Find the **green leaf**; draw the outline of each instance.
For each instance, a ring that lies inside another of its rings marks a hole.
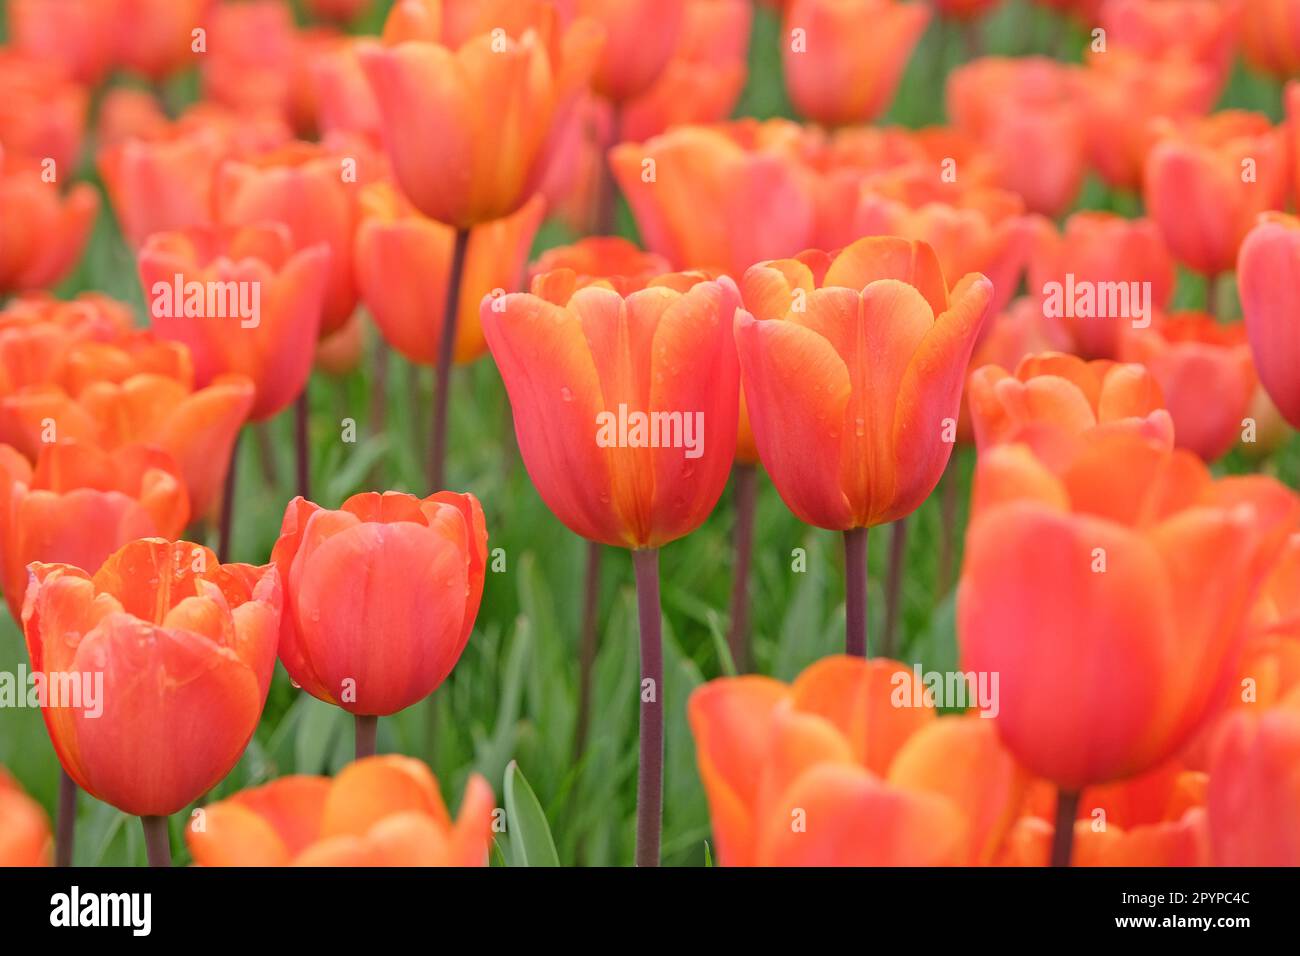
[[[510,845],[513,866],[559,866],[558,854],[544,813],[541,806],[515,761],[511,761],[506,768],[504,785],[507,822],[511,834]]]

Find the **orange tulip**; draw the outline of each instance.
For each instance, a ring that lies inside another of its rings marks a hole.
[[[193,31],[203,23],[215,0],[112,0],[116,16],[115,52],[118,62],[124,67],[155,81],[161,80],[201,59],[206,54],[195,52]]]
[[[1300,72],[1300,4],[1293,0],[1259,0],[1252,4],[1248,15],[1241,18],[1241,42],[1245,57],[1256,68],[1280,78],[1288,78]]]
[[[288,506],[272,557],[285,583],[286,597],[279,654],[291,677],[310,694],[358,715],[390,715],[430,695],[449,675],[470,637],[482,594],[487,554],[487,535],[481,506],[473,496],[442,491],[424,499],[393,492],[358,494],[348,499],[338,511],[326,510],[298,496]]]
[[[1233,269],[1240,244],[1263,211],[1281,208],[1285,200],[1288,181],[1283,135],[1263,115],[1237,111],[1224,111],[1180,128],[1166,123],[1161,138],[1147,156],[1144,176],[1146,209],[1159,226],[1174,257],[1192,269],[1210,277]]]
[[[1292,694],[1281,706],[1259,713],[1245,712],[1234,715],[1222,730],[1210,767],[1209,822],[1213,861],[1218,866],[1300,866],[1300,777],[1295,770],[1300,761],[1300,695]]]
[[[953,70],[947,84],[947,108],[956,129],[977,139],[996,156],[1002,171],[1002,186],[1021,194],[1030,210],[1055,218],[1069,208],[1080,190],[1085,170],[1086,118],[1081,108],[1082,90],[1081,68],[1041,57],[1011,58],[983,57]]]
[[[38,162],[48,159],[53,161],[51,172],[58,182],[69,180],[76,174],[88,114],[89,94],[85,88],[68,80],[52,63],[0,50],[0,139],[6,155],[12,158]]]
[[[923,241],[934,249],[945,276],[956,278],[975,271],[985,274],[994,285],[993,312],[1000,312],[1011,300],[1017,289],[1036,234],[1035,219],[1025,215],[1024,203],[1016,193],[980,185],[959,187],[939,181],[931,164],[911,164],[869,179],[862,186],[853,222],[853,238],[865,235],[893,235]]]
[[[615,102],[626,101],[648,90],[665,68],[678,43],[689,0],[577,0],[576,11],[579,16],[589,17],[599,24],[604,34],[604,46],[591,84],[598,94]]]
[[[343,43],[334,49],[322,51],[311,63],[311,67],[320,131],[327,137],[331,134],[355,134],[363,137],[377,148],[382,148],[382,124],[377,103],[361,63],[358,42]]]
[[[68,706],[66,701],[49,703],[41,708],[57,754],[68,775],[86,792],[132,815],[168,816],[204,794],[233,768],[257,728],[273,673],[281,607],[280,580],[275,568],[219,563],[213,553],[200,545],[150,538],[125,544],[94,574],[68,564],[33,564],[22,619],[34,673],[75,675],[98,686],[98,705]]]
[[[319,340],[315,352],[315,367],[326,374],[338,377],[344,377],[355,371],[360,365],[364,353],[365,341],[364,329],[366,324],[361,313],[355,313],[342,328]]]
[[[570,245],[553,247],[542,253],[530,268],[534,293],[545,297],[544,286],[562,283],[572,283],[572,291],[593,284],[607,285],[623,297],[648,286],[653,279],[672,270],[663,256],[641,250],[633,243],[621,237],[592,236]],[[536,284],[541,279],[541,288]]]
[[[98,211],[98,195],[92,185],[77,183],[64,195],[58,183],[47,181],[36,167],[15,164],[6,157],[0,179],[0,293],[46,288],[63,278],[81,256]]]
[[[1103,359],[1087,362],[1068,354],[1048,352],[1023,358],[1017,365],[1013,376],[995,364],[980,368],[970,375],[968,395],[975,437],[981,451],[997,445],[1017,442],[1031,445],[1041,457],[1071,452],[1074,438],[1082,434],[1098,434],[1115,431],[1132,431],[1172,448],[1174,437],[1174,423],[1165,407],[1159,384],[1149,371],[1138,364],[1117,364]]]
[[[15,620],[19,619],[27,577],[27,566],[33,562],[65,563],[97,571],[102,563],[127,542],[145,536],[173,537],[182,531],[190,515],[187,494],[173,459],[162,450],[132,445],[110,453],[91,445],[67,441],[44,445],[34,467],[12,447],[0,445],[0,567],[6,600]]]
[[[294,90],[293,64],[298,40],[291,7],[277,0],[251,0],[247,2],[216,4],[205,25],[207,50],[200,56],[204,97],[248,115],[268,114],[288,119]]]
[[[796,112],[812,121],[830,126],[873,121],[888,109],[909,58],[930,19],[931,12],[925,4],[898,3],[893,0],[793,0],[784,11],[783,63],[787,90]]]
[[[1141,193],[1144,161],[1156,138],[1152,131],[1153,121],[1162,116],[1184,122],[1211,109],[1217,98],[1218,82],[1210,68],[1196,62],[1177,59],[1162,60],[1154,70],[1148,57],[1118,49],[1093,56],[1081,76],[1083,106],[1089,130],[1106,129],[1107,135],[1088,138],[1089,159],[1101,178],[1113,188]]]
[[[138,255],[140,278],[149,300],[152,325],[159,335],[184,343],[193,353],[196,383],[202,388],[229,371],[244,374],[253,381],[258,391],[249,418],[262,421],[288,406],[301,392],[309,376],[322,312],[321,305],[327,278],[328,249],[321,245],[295,252],[287,227],[279,224],[233,228],[199,228],[151,236]]]
[[[193,516],[206,516],[216,502],[230,462],[235,439],[250,410],[256,390],[246,375],[222,375],[206,388],[195,391],[186,380],[152,372],[141,372],[121,381],[93,381],[74,396],[57,385],[28,387],[0,400],[0,440],[14,446],[30,460],[37,460],[46,435],[92,444],[109,451],[129,445],[151,445],[162,449],[173,459],[186,486]]]
[[[70,355],[84,344],[114,341],[128,333],[133,321],[129,308],[97,293],[85,293],[70,301],[60,301],[41,293],[17,296],[0,311],[0,396],[10,395],[27,386],[66,382],[70,373]],[[82,364],[81,359],[72,359],[76,367]]]
[[[52,839],[48,819],[39,804],[26,795],[4,768],[0,766],[0,867],[21,867],[50,866],[52,861]]]
[[[1130,52],[1143,58],[1157,71],[1168,61],[1187,60],[1207,67],[1215,79],[1216,96],[1229,75],[1234,57],[1242,8],[1238,0],[1106,0],[1100,8],[1100,25],[1105,30],[1109,45],[1119,51]]]
[[[610,545],[638,549],[656,548],[693,531],[710,513],[723,490],[733,458],[737,431],[738,373],[730,323],[740,301],[732,280],[705,281],[699,274],[664,275],[625,295],[603,284],[576,289],[573,274],[563,271],[534,279],[534,294],[512,294],[482,305],[481,318],[487,341],[507,388],[524,465],[544,502],[567,527],[582,537]]]
[[[1300,330],[1294,321],[1300,302],[1300,220],[1274,213],[1266,217],[1250,232],[1241,247],[1237,265],[1239,293],[1247,331],[1260,381],[1284,418],[1294,427],[1300,427],[1300,377],[1294,372],[1300,365]]]
[[[647,248],[665,257],[676,269],[698,269],[740,276],[754,261],[795,254],[810,244],[815,223],[813,187],[807,173],[781,151],[762,147],[748,148],[725,129],[692,126],[675,128],[642,144],[624,143],[611,149],[609,160],[615,178],[631,206]]]
[[[693,692],[687,708],[700,772],[708,796],[718,859],[726,866],[951,865],[984,858],[1012,822],[1025,778],[980,719],[936,718],[933,701],[923,697],[920,706],[899,706],[895,699],[913,671],[894,661],[829,657],[809,667],[789,686],[762,676],[716,679]]]
[[[1294,524],[1299,505],[1274,481],[1247,486],[1214,482],[1196,457],[1124,431],[1081,439],[1075,454],[1047,465],[1021,444],[986,450],[980,461],[958,604],[958,633],[964,669],[1001,674],[999,733],[1022,764],[1067,792],[1140,773],[1171,757],[1202,726],[1222,697],[1244,638],[1245,614],[1284,536],[1269,531]]]
[[[1061,234],[1050,228],[1041,230],[1030,262],[1029,285],[1032,295],[1040,301],[1045,315],[1060,322],[1074,340],[1074,351],[1085,358],[1118,359],[1124,330],[1141,323],[1151,323],[1154,311],[1164,308],[1173,293],[1175,277],[1174,264],[1157,226],[1147,219],[1129,219],[1109,213],[1086,211],[1070,215]]]
[[[454,228],[421,215],[391,184],[378,183],[366,188],[361,195],[361,221],[356,233],[355,260],[360,294],[385,339],[410,361],[434,366],[439,353],[455,235]],[[455,361],[468,364],[487,350],[478,316],[481,300],[496,290],[512,291],[518,288],[528,253],[544,211],[544,202],[536,196],[505,219],[480,224],[471,229],[461,283],[456,330]]]
[[[530,29],[517,36],[475,34],[455,49],[435,41],[438,33],[407,38],[398,24],[403,9],[419,3],[395,6],[383,44],[365,44],[358,50],[377,101],[396,179],[405,194],[425,216],[461,229],[504,217],[518,210],[534,191],[542,172],[541,161],[557,99],[557,68],[544,45],[549,39]]]
[[[343,156],[326,147],[297,141],[261,156],[226,162],[219,169],[212,189],[218,221],[228,225],[251,225],[262,222],[279,222],[287,225],[297,250],[324,243],[331,253],[320,334],[327,334],[341,327],[355,308],[357,297],[352,255],[352,248],[358,220],[357,182],[345,176],[348,161],[363,166],[355,157]]]
[[[1122,351],[1124,359],[1145,365],[1157,380],[1173,421],[1177,447],[1189,449],[1209,463],[1225,455],[1241,438],[1256,390],[1257,381],[1244,324],[1224,325],[1205,313],[1181,313],[1163,316],[1149,328],[1126,330]]]
[[[93,84],[101,80],[114,62],[115,56],[113,37],[119,25],[113,4],[98,0],[12,0],[8,5],[8,27],[15,46],[30,56],[61,67],[79,82]]]
[[[438,783],[426,765],[411,758],[389,755],[362,759],[348,765],[333,779],[310,776],[285,776],[259,787],[248,789],[205,807],[201,828],[197,821],[186,829],[186,839],[197,866],[485,866],[491,842],[494,805],[493,791],[481,775],[470,775],[458,817],[453,823],[439,791]]]
[[[745,274],[742,293],[748,312],[737,313],[736,332],[746,403],[760,458],[787,506],[805,523],[834,530],[870,527],[906,516],[922,503],[936,485],[951,453],[965,372],[976,339],[988,313],[993,294],[991,282],[976,273],[963,278],[950,295],[933,250],[923,243],[877,236],[858,241],[833,258],[823,253],[756,265]]]

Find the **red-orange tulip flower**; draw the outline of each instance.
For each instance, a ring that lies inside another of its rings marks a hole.
[[[1300,220],[1273,213],[1251,231],[1242,244],[1237,266],[1239,294],[1255,365],[1261,382],[1282,415],[1294,427],[1300,427],[1300,376],[1295,372],[1300,366],[1300,328],[1295,319],[1300,306]]]
[[[1118,359],[1124,330],[1150,325],[1156,311],[1164,308],[1172,294],[1175,280],[1174,263],[1155,223],[1144,219],[1128,219],[1111,213],[1086,211],[1071,215],[1060,234],[1050,227],[1041,230],[1029,264],[1029,293],[1041,304],[1045,317],[1057,321],[1073,338],[1075,352],[1088,359]]]
[[[1014,818],[1025,777],[992,735],[977,725],[993,723],[979,718],[935,718],[933,699],[899,692],[915,678],[911,670],[893,661],[830,657],[813,664],[790,686],[760,676],[718,679],[695,690],[687,707],[699,766],[709,803],[719,861],[724,865],[940,865],[985,859]]]
[[[222,486],[238,431],[246,420],[256,391],[246,375],[222,375],[206,388],[194,391],[187,380],[153,372],[140,372],[120,382],[108,380],[91,382],[74,396],[56,385],[29,387],[0,400],[0,440],[14,446],[32,461],[38,458],[42,444],[50,435],[96,445],[108,451],[132,444],[154,445],[166,451],[175,462],[188,491],[192,516],[205,517],[215,503]]]
[[[1188,267],[1210,277],[1233,269],[1239,246],[1262,212],[1283,207],[1290,178],[1283,135],[1264,115],[1238,111],[1224,111],[1180,127],[1166,123],[1161,138],[1147,156],[1144,178],[1146,209],[1159,226],[1174,257]]]
[[[299,41],[290,6],[277,0],[251,0],[247,2],[216,4],[206,23],[206,50],[200,57],[203,92],[206,98],[247,114],[267,113],[289,119],[289,105],[294,93],[294,59]]]
[[[1276,481],[1214,483],[1197,457],[1128,432],[1113,432],[1081,440],[1074,455],[1048,466],[1022,445],[1002,445],[984,452],[977,472],[974,508],[958,600],[958,631],[964,669],[1000,674],[999,732],[1019,761],[1069,795],[1089,785],[1136,775],[1166,760],[1191,738],[1220,702],[1242,644],[1246,612],[1284,536],[1275,530],[1293,525],[1298,505]]]
[[[1023,200],[1013,192],[983,185],[961,186],[941,182],[931,164],[910,164],[895,171],[872,177],[863,185],[853,221],[853,236],[892,235],[923,241],[933,248],[945,275],[955,280],[972,272],[984,273],[994,285],[993,312],[1004,310],[1016,292],[1036,234],[1035,217],[1026,216]]]
[[[786,87],[795,110],[805,118],[829,126],[868,122],[877,118],[889,107],[910,55],[924,31],[932,13],[927,5],[883,0],[794,0],[784,9],[782,49]]]
[[[203,25],[216,0],[109,0],[115,12],[115,54],[120,65],[156,82],[190,65],[198,63],[207,51],[196,52],[194,31]]]
[[[94,571],[127,541],[146,536],[174,537],[182,531],[190,515],[187,492],[172,458],[160,449],[131,446],[109,453],[91,445],[68,441],[44,445],[34,468],[19,452],[0,444],[0,559],[5,597],[16,621],[19,616],[27,580],[27,565],[33,562],[68,563]]]
[[[50,173],[60,184],[76,175],[87,118],[89,95],[85,88],[68,80],[52,63],[0,50],[0,141],[7,156],[39,162],[48,159],[54,161]]]
[[[970,375],[968,397],[975,437],[981,451],[998,444],[1019,442],[1032,446],[1041,457],[1070,452],[1077,435],[1130,430],[1172,447],[1174,438],[1174,423],[1164,404],[1159,384],[1148,370],[1137,364],[1116,364],[1104,359],[1087,362],[1072,355],[1050,352],[1026,357],[1016,365],[1014,376],[995,364],[980,368]]]
[[[1245,328],[1241,323],[1226,325],[1203,313],[1179,313],[1161,317],[1149,328],[1127,330],[1121,350],[1125,360],[1145,364],[1157,381],[1173,420],[1176,446],[1190,450],[1209,463],[1223,456],[1242,438],[1258,384]]]
[[[482,594],[487,555],[487,536],[481,504],[472,496],[442,491],[424,499],[391,492],[354,495],[337,511],[326,510],[300,497],[289,503],[272,557],[284,580],[286,597],[279,655],[291,677],[310,694],[357,715],[391,715],[426,697],[448,677],[470,637]]]
[[[43,716],[63,768],[84,791],[128,813],[143,816],[168,816],[201,796],[222,779],[239,760],[260,719],[273,671],[281,608],[280,580],[275,568],[219,563],[211,551],[193,543],[152,538],[130,542],[112,555],[94,575],[69,564],[33,564],[22,619],[33,672],[71,675],[95,686],[94,702],[84,695],[79,707],[55,700],[43,707]]]
[[[575,0],[578,15],[591,18],[601,26],[605,42],[591,83],[597,93],[615,102],[626,101],[646,91],[661,74],[677,46],[690,0]]]
[[[976,19],[999,5],[1003,0],[931,0],[932,4],[942,16],[960,20]]]
[[[1280,78],[1290,78],[1300,72],[1300,4],[1295,0],[1257,0],[1250,5],[1249,14],[1241,18],[1241,39],[1244,56],[1253,66]]]
[[[1089,161],[1110,187],[1140,193],[1146,156],[1157,137],[1152,130],[1153,120],[1165,116],[1184,121],[1211,109],[1217,97],[1218,80],[1209,67],[1189,60],[1167,59],[1154,66],[1148,57],[1120,50],[1110,50],[1092,57],[1081,77],[1081,96],[1089,130],[1105,129],[1108,135],[1088,137]]]
[[[389,183],[378,183],[366,188],[361,195],[361,220],[355,240],[356,273],[361,296],[385,339],[407,359],[427,366],[437,363],[452,262],[455,229],[422,215]],[[519,287],[527,256],[544,211],[543,199],[536,197],[504,219],[480,224],[471,229],[462,276],[456,330],[455,361],[465,363],[475,360],[486,350],[478,310],[483,298],[497,290],[514,291]]]
[[[760,457],[783,500],[803,522],[834,530],[870,527],[909,515],[932,492],[950,457],[967,363],[993,297],[992,283],[979,274],[966,275],[950,294],[934,253],[926,244],[881,236],[858,241],[833,258],[824,254],[756,265],[745,274],[742,296],[749,311],[737,314],[736,332],[746,403]]]
[[[950,73],[947,85],[947,108],[955,128],[977,139],[998,158],[1004,187],[1020,193],[1031,211],[1055,217],[1065,211],[1073,202],[1083,182],[1087,136],[1086,116],[1081,108],[1082,90],[1081,68],[1040,57],[1014,58],[986,57],[969,62]]]
[[[361,160],[315,144],[295,142],[260,156],[226,162],[218,170],[212,193],[218,221],[228,225],[250,225],[262,222],[280,222],[287,226],[297,249],[323,244],[330,250],[329,271],[320,334],[325,335],[341,327],[354,310],[357,296],[353,265],[352,248],[359,214],[357,177],[365,178],[364,168],[348,179],[348,163],[363,167]]]
[[[1189,60],[1209,68],[1216,82],[1216,93],[1226,80],[1235,54],[1239,23],[1243,9],[1239,0],[1105,0],[1100,9],[1100,25],[1105,30],[1108,45],[1117,51],[1130,52],[1146,59],[1153,73],[1163,68],[1165,61]]]
[[[372,0],[306,0],[306,7],[312,15],[324,19],[334,20],[343,23],[348,23],[355,19],[370,6]]]
[[[361,313],[355,313],[342,328],[319,340],[315,355],[315,367],[326,374],[340,377],[349,375],[358,368],[363,357],[365,342],[364,330],[366,323]]]
[[[413,204],[426,216],[461,229],[509,215],[519,209],[536,188],[557,97],[556,67],[545,45],[549,38],[527,29],[519,37],[484,33],[468,38],[456,49],[424,37],[406,40],[397,29],[386,31],[385,45],[367,44],[358,51],[377,100],[396,180]]]
[[[733,459],[737,429],[738,373],[730,323],[740,301],[731,280],[705,281],[700,275],[680,274],[661,277],[626,295],[601,285],[575,289],[574,276],[566,270],[534,279],[534,294],[516,294],[482,304],[481,317],[486,338],[509,393],[522,460],[547,506],[578,536],[610,545],[638,549],[656,548],[691,532],[707,518],[722,492]]]
[[[4,769],[0,766],[0,867],[21,867],[50,866],[52,859],[52,839],[48,819],[39,804],[26,795]]]
[[[196,383],[202,388],[227,371],[242,373],[253,381],[258,392],[249,417],[254,420],[267,419],[287,406],[300,394],[310,373],[328,274],[328,249],[321,245],[295,252],[288,230],[281,223],[239,228],[200,228],[152,236],[139,253],[139,270],[154,329],[161,335],[186,344],[193,354]]]
[[[675,128],[642,144],[622,143],[610,152],[610,166],[632,209],[646,246],[669,260],[676,269],[698,269],[738,276],[756,261],[795,254],[811,244],[815,222],[814,196],[809,174],[780,151],[760,147],[748,148],[726,129],[692,126]]]
[[[642,250],[630,241],[620,237],[592,236],[570,245],[554,247],[543,252],[529,269],[533,279],[555,273],[543,284],[553,286],[561,282],[572,283],[572,290],[592,284],[606,285],[625,297],[633,292],[644,288],[656,277],[672,271],[670,265],[662,256]]]
[[[98,194],[92,185],[77,183],[65,195],[59,182],[48,182],[37,167],[11,162],[9,157],[3,157],[4,171],[0,173],[0,293],[46,288],[63,279],[80,257],[98,212]]]
[[[1210,768],[1209,821],[1213,862],[1220,866],[1300,866],[1300,776],[1296,769],[1300,764],[1300,695],[1294,694],[1280,706],[1262,713],[1244,712],[1234,715],[1222,730]]]
[[[115,341],[129,333],[133,321],[130,309],[98,293],[85,293],[70,301],[57,300],[43,293],[31,293],[13,299],[0,313],[0,396],[9,395],[26,386],[65,383],[69,374],[69,355],[85,344]]]
[[[481,775],[472,774],[467,783],[458,818],[453,822],[439,792],[438,782],[425,764],[407,757],[387,754],[350,763],[333,779],[310,776],[286,776],[259,787],[248,789],[204,808],[201,827],[197,819],[186,830],[186,840],[198,866],[485,866],[492,837],[494,802],[493,791]]]

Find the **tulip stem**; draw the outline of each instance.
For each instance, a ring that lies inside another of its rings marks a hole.
[[[951,585],[956,533],[959,480],[954,456],[950,461],[941,479],[941,535],[938,574],[938,598],[945,597]]]
[[[867,657],[867,528],[854,528],[844,531],[846,594],[846,654],[862,658]]]
[[[611,236],[617,234],[618,187],[612,164],[609,159],[609,153],[621,140],[622,112],[621,104],[615,102],[611,106],[609,140],[604,153],[596,219],[596,231],[598,235]]]
[[[218,554],[218,561],[223,564],[229,561],[233,524],[233,516],[238,466],[238,457],[242,428],[236,435],[232,448],[224,483],[219,523]]]
[[[66,867],[72,866],[75,838],[78,786],[61,766],[59,772],[59,789],[56,821],[55,866]]]
[[[881,646],[882,656],[893,658],[897,651],[897,629],[900,610],[902,576],[905,562],[908,531],[908,519],[904,517],[896,520],[892,526],[889,564],[886,588],[886,611]]]
[[[730,607],[730,624],[727,638],[729,650],[736,673],[746,673],[749,669],[749,581],[753,542],[753,535],[757,480],[757,468],[751,464],[738,464],[733,471],[733,487],[735,500],[736,522],[734,533],[735,556]]]
[[[662,819],[664,732],[662,698],[663,664],[658,556],[657,549],[632,551],[638,599],[641,665],[637,815],[635,858],[637,866],[659,866]]]
[[[378,716],[357,714],[355,718],[355,759],[362,759],[376,755],[378,724]]]
[[[1211,274],[1206,276],[1206,305],[1205,310],[1211,317],[1218,318],[1220,309],[1220,276],[1216,274]]]
[[[470,233],[466,228],[456,230],[438,353],[429,468],[430,492],[444,489],[445,453],[450,379],[453,363],[461,287]]]
[[[151,867],[168,867],[172,865],[171,859],[170,838],[168,827],[168,818],[164,816],[141,816],[140,818],[144,832],[148,862]]]
[[[585,751],[590,716],[594,663],[598,647],[598,625],[602,554],[604,545],[594,541],[587,542],[583,609],[579,653],[579,679],[577,720],[574,749],[575,760],[579,759]]]
[[[1055,828],[1052,847],[1051,863],[1053,867],[1070,867],[1074,838],[1074,822],[1077,817],[1080,793],[1058,789]]]
[[[295,402],[295,431],[297,478],[297,494],[306,499],[310,499],[310,456],[309,433],[309,405],[308,386],[306,384]]]

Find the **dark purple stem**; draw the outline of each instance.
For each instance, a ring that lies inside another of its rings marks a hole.
[[[55,865],[61,867],[72,866],[75,838],[78,787],[64,769],[60,766],[58,801],[56,822]]]
[[[1074,838],[1074,823],[1077,816],[1080,794],[1058,789],[1054,836],[1052,845],[1051,866],[1056,867],[1070,867]]]
[[[450,380],[453,364],[461,286],[470,234],[468,229],[456,229],[439,349],[433,415],[429,470],[430,491],[435,492],[444,489],[445,454]]]
[[[151,867],[168,867],[172,866],[170,844],[170,837],[168,829],[168,818],[163,816],[141,816],[140,818],[144,832],[148,862]]]
[[[867,528],[854,528],[844,532],[846,591],[846,653],[850,655],[865,658],[867,650],[867,597],[866,590],[867,568]]]
[[[375,755],[377,745],[378,717],[373,715],[363,715],[357,714],[355,718],[355,759],[361,759]]]
[[[295,404],[295,434],[297,481],[297,494],[306,499],[310,499],[310,455],[309,432],[309,405],[308,386],[305,385]]]
[[[735,557],[730,605],[730,623],[727,640],[730,653],[737,673],[746,673],[750,667],[749,642],[749,580],[752,552],[757,479],[757,467],[751,464],[738,464],[733,471],[733,485],[735,501],[736,522],[734,536]]]

